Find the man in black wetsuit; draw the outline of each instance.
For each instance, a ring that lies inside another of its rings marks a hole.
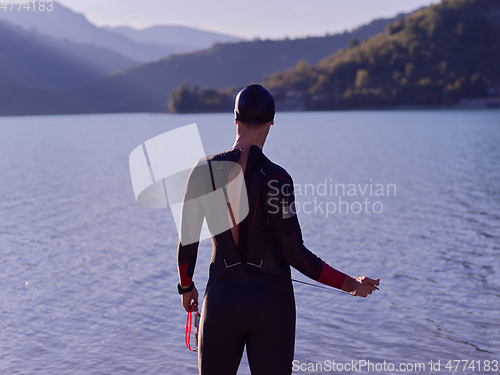
[[[290,269],[290,265],[305,275],[319,282],[345,291],[364,298],[379,286],[379,280],[363,276],[354,279],[336,270],[305,248],[294,205],[293,182],[286,170],[270,161],[263,153],[262,149],[270,128],[274,123],[274,99],[269,91],[259,85],[251,85],[239,92],[235,102],[236,141],[230,150],[200,160],[191,171],[185,191],[178,251],[179,291],[182,295],[182,305],[188,311],[198,311],[198,293],[192,280],[202,224],[204,217],[212,235],[213,247],[209,279],[202,307],[198,357],[200,375],[236,375],[245,344],[252,375],[289,375],[292,371],[295,330],[295,304]]]

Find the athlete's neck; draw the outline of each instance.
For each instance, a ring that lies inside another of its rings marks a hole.
[[[242,149],[241,154],[238,163],[241,167],[244,173],[247,162],[249,151],[251,146],[254,145],[258,147],[262,150],[270,128],[273,122],[262,124],[257,125],[247,124],[242,123],[238,121],[234,121],[237,126],[236,139],[232,149]]]

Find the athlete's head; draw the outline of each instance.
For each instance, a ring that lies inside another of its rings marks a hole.
[[[259,84],[252,84],[241,90],[237,95],[235,101],[235,107],[234,111],[235,115],[235,120],[247,124],[263,124],[273,121],[275,113],[275,105],[273,96],[269,91]]]

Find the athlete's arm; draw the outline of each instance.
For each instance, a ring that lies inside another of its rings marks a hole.
[[[266,192],[266,209],[268,213],[272,235],[284,254],[289,264],[305,275],[323,284],[331,286],[359,296],[365,297],[372,292],[379,283],[379,279],[374,280],[363,276],[355,279],[333,268],[310,251],[304,246],[301,231],[296,212],[292,178],[288,175],[279,175],[267,183]]]
[[[206,182],[203,178],[203,171],[197,162],[190,173],[186,186],[183,199],[182,211],[179,240],[177,250],[178,270],[181,289],[185,289],[191,286],[196,262],[200,235],[204,217],[203,209],[199,200],[203,196]],[[190,292],[182,294],[181,301],[183,306],[186,311],[198,311],[198,293],[195,286]]]

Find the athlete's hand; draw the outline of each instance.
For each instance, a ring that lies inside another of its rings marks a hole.
[[[186,311],[187,312],[191,311],[194,312],[198,311],[198,292],[195,286],[192,291],[185,293],[181,295],[181,302],[183,306]]]
[[[349,284],[347,292],[355,296],[366,297],[373,292],[380,283],[380,278],[372,279],[365,276],[361,276],[350,280],[352,281]]]

